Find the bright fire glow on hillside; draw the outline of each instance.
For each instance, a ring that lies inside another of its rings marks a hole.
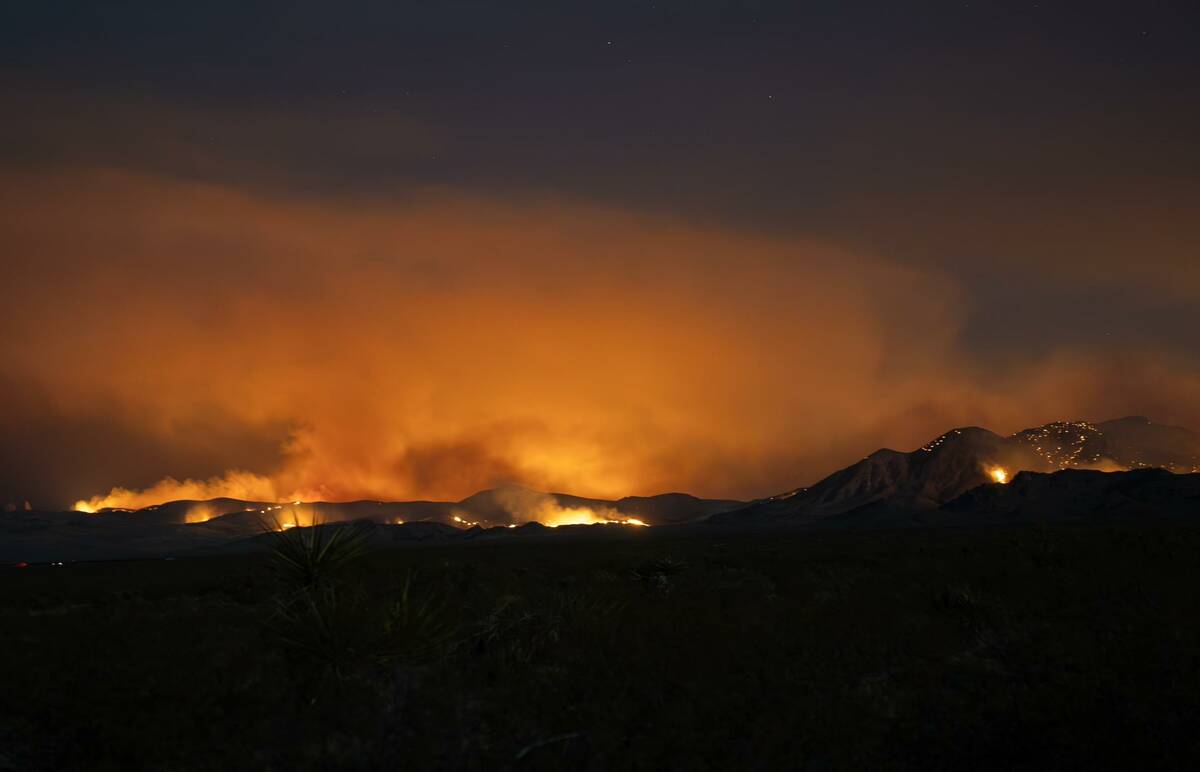
[[[217,516],[217,512],[209,503],[202,503],[189,508],[185,516],[185,522],[188,524],[194,524],[207,522]]]
[[[496,492],[497,500],[513,522],[499,524],[515,527],[521,522],[537,522],[551,528],[572,525],[620,525],[644,527],[649,524],[637,517],[629,517],[609,506],[584,506],[564,507],[551,495],[515,488]],[[279,503],[240,507],[236,512],[259,513],[266,528],[278,531],[298,526],[307,527],[323,522],[317,509],[319,505],[307,504],[299,499]],[[184,514],[184,524],[203,524],[228,512],[217,508],[212,502],[202,501],[191,505]],[[116,509],[109,501],[83,500],[75,503],[73,509],[80,513],[97,514]],[[478,526],[491,527],[498,524],[475,519],[464,510],[450,516],[455,525],[466,528]],[[401,517],[390,521],[399,524],[405,522]],[[159,505],[151,505],[148,509],[157,509]],[[137,510],[119,509],[126,512]]]
[[[548,527],[555,528],[560,526],[610,524],[644,527],[648,524],[638,518],[626,517],[610,507],[561,507],[552,497],[535,494],[531,501],[521,501],[524,495],[518,495],[514,498],[502,496],[502,501],[514,519],[526,522],[537,522]],[[452,515],[451,520],[461,527],[489,526],[490,523],[469,519],[461,514]],[[516,527],[516,524],[507,524],[507,527]]]
[[[1119,415],[1133,405],[1162,405],[1171,423],[1196,423],[1195,370],[1133,344],[1117,368],[1110,352],[1029,360],[1005,378],[976,378],[975,351],[958,339],[972,298],[944,272],[790,232],[755,232],[707,218],[702,222],[562,198],[445,194],[371,198],[371,206],[238,190],[237,186],[107,168],[37,171],[6,177],[5,239],[13,333],[3,337],[12,419],[4,438],[45,437],[34,459],[80,431],[90,440],[38,475],[49,501],[83,499],[79,512],[225,497],[245,501],[456,500],[507,482],[602,499],[674,489],[719,498],[753,498],[820,480],[869,438],[907,449],[978,408],[999,428],[1016,429],[1045,414]],[[23,423],[41,409],[58,434]],[[323,309],[317,316],[293,313],[296,296]],[[479,373],[504,373],[495,388],[478,388]],[[1069,454],[1090,433],[1067,426]],[[213,309],[212,324],[196,324],[191,309]],[[188,270],[163,270],[158,255],[170,255]],[[121,441],[92,445],[95,426]],[[62,378],[63,362],[88,378]],[[65,231],[56,212],[76,213]],[[457,308],[491,322],[473,325]],[[195,223],[205,223],[206,239],[194,239]],[[896,368],[874,366],[881,351]],[[68,311],[87,325],[62,323]],[[717,297],[728,312],[711,313]]]
[[[1006,484],[1009,480],[1009,472],[1005,469],[1001,467],[992,467],[988,473],[994,482],[1002,484]]]
[[[552,528],[562,526],[571,525],[616,524],[636,526],[643,526],[647,524],[639,519],[624,517],[612,510],[605,509],[599,511],[584,507],[562,508],[550,515],[544,520],[539,520],[542,524]]]
[[[537,522],[552,528],[571,525],[616,524],[635,526],[648,525],[640,519],[627,517],[614,508],[607,506],[563,506],[554,496],[521,488],[511,488],[495,491],[497,501],[513,521],[524,522]]]
[[[92,513],[111,508],[139,509],[172,501],[185,500],[206,501],[223,497],[242,500],[286,503],[301,499],[313,500],[327,497],[319,491],[313,492],[288,488],[280,490],[270,478],[241,470],[233,470],[220,477],[203,480],[165,478],[149,488],[136,490],[113,486],[107,493],[76,501],[72,508],[78,512]]]

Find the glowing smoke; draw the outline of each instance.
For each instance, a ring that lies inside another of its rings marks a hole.
[[[515,522],[537,522],[550,527],[572,525],[617,524],[640,526],[646,525],[643,521],[625,516],[615,509],[607,506],[587,507],[564,507],[553,497],[547,494],[525,489],[503,489],[495,493],[498,502]]]
[[[1032,355],[1016,361],[990,362],[961,341],[970,300],[945,274],[823,244],[555,201],[422,196],[346,204],[264,195],[156,176],[73,172],[15,175],[4,183],[0,230],[7,251],[0,272],[10,307],[0,322],[0,352],[9,375],[0,438],[10,459],[38,452],[42,488],[83,498],[79,508],[135,508],[174,499],[238,498],[259,501],[456,499],[508,483],[602,498],[682,489],[702,496],[752,498],[810,483],[873,447],[915,447],[950,426],[980,424],[1005,432],[1068,416],[1107,417],[1142,411],[1173,423],[1200,425],[1200,373],[1193,362],[1145,347]],[[243,445],[229,437],[254,437],[277,449],[229,462]],[[94,436],[86,454],[61,451]]]

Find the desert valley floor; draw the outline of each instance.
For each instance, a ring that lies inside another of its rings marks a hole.
[[[603,528],[604,538],[428,544],[372,551],[336,567],[297,605],[289,577],[270,554],[46,565],[0,570],[0,769],[700,769],[1193,769],[1200,760],[1200,602],[1195,573],[1200,523],[1149,519],[1131,522],[838,532]]]

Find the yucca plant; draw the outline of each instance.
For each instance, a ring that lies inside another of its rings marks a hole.
[[[561,621],[553,615],[533,608],[525,599],[514,595],[506,595],[499,598],[491,611],[479,621],[472,637],[475,650],[505,665],[527,665],[534,661],[541,653],[559,642]]]
[[[431,591],[416,589],[414,582],[415,576],[410,572],[399,587],[395,597],[388,606],[383,621],[382,636],[376,655],[381,662],[396,662],[400,664],[415,664],[433,659],[451,647],[457,630],[446,611],[446,605],[443,597]]]
[[[688,567],[685,562],[669,556],[665,556],[645,561],[634,569],[634,574],[639,578],[662,575],[663,576],[675,576],[685,571]]]
[[[368,529],[362,523],[326,525],[315,523],[310,527],[294,527],[286,530],[277,524],[275,528],[268,528],[271,533],[271,567],[288,587],[298,591],[326,585],[349,564],[363,555],[367,550]]]
[[[687,564],[670,556],[666,556],[646,561],[633,569],[633,576],[649,590],[653,590],[665,595],[669,592],[672,578],[684,572],[687,568]]]
[[[573,627],[608,624],[612,617],[622,611],[627,605],[624,600],[598,598],[579,592],[564,592],[558,598],[555,608],[555,613],[565,624]]]
[[[967,584],[948,585],[934,597],[934,608],[939,612],[957,621],[968,629],[979,630],[986,626],[993,615],[994,610],[977,589]]]
[[[340,689],[348,672],[370,659],[372,646],[367,611],[360,595],[337,586],[326,584],[307,588],[278,600],[268,626],[277,641],[294,654],[317,665],[322,676],[331,676]]]

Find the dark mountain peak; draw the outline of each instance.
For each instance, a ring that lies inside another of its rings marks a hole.
[[[992,479],[988,474],[993,467],[1009,468],[1010,459],[1004,438],[984,428],[971,426],[957,428],[945,433],[914,451],[907,453],[885,448],[876,451],[860,461],[831,475],[809,487],[759,501],[745,508],[718,515],[716,521],[730,521],[743,517],[766,520],[795,518],[814,519],[837,515],[881,502],[896,506],[921,509],[934,507]]]
[[[457,502],[459,504],[468,507],[475,503],[493,502],[499,499],[512,496],[535,495],[548,495],[516,484],[506,484],[481,490]]]
[[[628,496],[615,501],[615,507],[623,516],[636,518],[645,522],[654,524],[681,523],[702,519],[717,513],[727,511],[745,506],[745,502],[729,500],[711,500],[701,499],[689,494],[678,492],[671,492],[652,496]]]
[[[1007,485],[987,485],[969,491],[944,506],[926,522],[966,525],[1037,520],[1042,522],[1102,518],[1157,517],[1192,516],[1200,503],[1200,474],[1176,474],[1163,469],[1144,468],[1121,472],[1105,472],[1088,469],[1063,469],[1051,473],[1021,472]]]
[[[657,494],[650,496],[627,496],[618,500],[618,503],[630,502],[628,503],[651,501],[671,501],[675,502],[684,501],[698,501],[699,499],[691,494],[680,492],[665,492],[667,493]]]
[[[1158,467],[1177,473],[1200,472],[1200,436],[1183,428],[1158,425],[1139,415],[1096,424],[1083,421],[1056,421],[1005,437],[978,426],[959,427],[945,433],[909,454],[884,448],[808,487],[759,501],[745,508],[717,516],[718,521],[791,519],[804,520],[827,518],[881,506],[892,511],[932,510],[982,486],[1024,488],[1032,484],[1031,473],[1045,473],[1063,469],[1090,469],[1097,472]]]
[[[972,439],[995,438],[999,436],[994,432],[986,428],[972,425],[972,426],[959,427],[951,430],[944,435],[944,437],[961,437],[969,440]]]
[[[1009,439],[1031,451],[1041,461],[1044,471],[1077,467],[1088,467],[1111,471],[1152,467],[1160,467],[1178,473],[1200,471],[1200,436],[1188,429],[1156,423],[1144,416],[1129,416],[1097,423],[1083,421],[1055,422],[1016,433]]]
[[[1106,445],[1104,433],[1096,425],[1083,421],[1059,421],[1020,431],[1009,437],[1009,441],[1027,450],[1035,457],[1037,467],[1044,471],[1062,468],[1099,464],[1104,457]]]
[[[926,444],[920,450],[926,452],[931,452],[946,448],[958,449],[985,446],[992,446],[1002,443],[1004,438],[985,428],[973,426],[952,429]]]
[[[1134,432],[1142,436],[1169,436],[1178,437],[1187,436],[1195,438],[1199,435],[1187,428],[1166,424],[1158,423],[1144,416],[1129,416],[1122,418],[1109,420],[1096,424],[1097,428],[1103,432],[1117,434],[1125,432]]]

